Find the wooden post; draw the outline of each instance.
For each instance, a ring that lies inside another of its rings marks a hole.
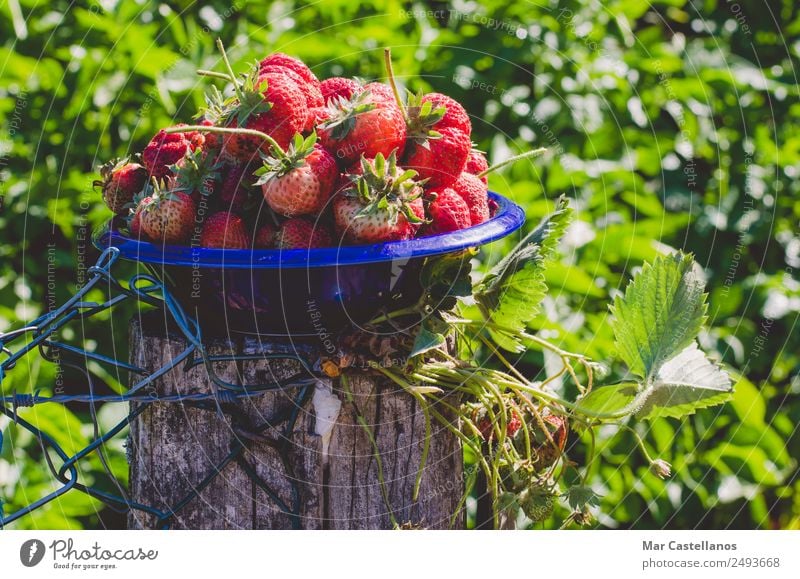
[[[129,439],[131,500],[166,510],[180,501],[212,473],[219,473],[175,514],[170,527],[186,529],[389,529],[394,525],[435,529],[464,528],[464,510],[455,514],[464,489],[461,444],[451,432],[434,422],[428,457],[417,499],[412,498],[425,436],[424,416],[414,399],[388,381],[372,374],[358,373],[349,376],[350,403],[338,381],[322,380],[311,386],[301,407],[297,403],[298,388],[263,393],[223,405],[224,414],[180,403],[151,403],[131,425]],[[256,354],[256,360],[214,363],[219,377],[236,384],[264,383],[302,373],[302,366],[294,360],[261,358],[263,354],[302,352],[313,365],[315,353],[308,346],[249,338],[212,340],[207,346],[210,354]],[[152,372],[186,348],[185,340],[153,316],[144,316],[130,324],[131,362]],[[213,391],[205,367],[199,366],[186,371],[178,366],[153,384],[159,395]],[[154,528],[156,517],[133,509],[128,516],[129,528]],[[285,437],[282,424],[270,424],[271,418],[296,410],[298,416],[292,433]],[[217,468],[233,447],[245,446],[237,458]],[[380,460],[380,469],[371,438],[359,422],[359,415],[369,425]],[[254,480],[252,474],[268,486],[273,497]],[[286,512],[297,506],[295,516]]]

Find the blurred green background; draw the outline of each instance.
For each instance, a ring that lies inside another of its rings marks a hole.
[[[800,59],[800,8],[791,1],[661,0],[415,3],[330,0],[323,2],[87,2],[2,0],[0,14],[0,332],[20,325],[65,299],[83,281],[96,256],[89,233],[109,215],[90,186],[99,162],[140,149],[159,128],[190,118],[202,103],[204,86],[193,70],[219,66],[213,39],[222,37],[233,59],[248,63],[276,49],[303,58],[320,77],[335,75],[382,76],[381,49],[390,45],[400,79],[411,89],[435,89],[459,99],[473,116],[473,139],[495,161],[539,145],[551,148],[544,160],[520,163],[491,178],[491,187],[524,205],[533,224],[561,193],[570,197],[579,217],[563,245],[563,260],[547,274],[552,291],[537,327],[565,347],[605,361],[614,359],[606,305],[640,263],[674,247],[694,252],[707,275],[710,296],[709,329],[701,335],[701,345],[738,374],[734,402],[680,421],[664,420],[635,426],[651,441],[653,453],[674,464],[675,475],[664,483],[650,474],[627,432],[601,431],[602,460],[594,462],[590,481],[603,498],[596,526],[622,528],[800,528],[799,436],[795,425],[800,421],[800,333],[796,331],[800,302],[800,144],[797,66]],[[37,442],[3,419],[4,446],[0,458],[0,499],[7,514],[55,488]],[[80,493],[71,493],[15,524],[15,528],[120,527],[124,520]],[[42,406],[22,414],[55,431],[67,450],[81,447],[93,436],[82,407]],[[32,357],[3,381],[4,392],[70,387],[72,376]],[[98,323],[66,331],[63,336],[126,357],[126,311]],[[111,468],[124,481],[128,473],[121,439],[107,452]],[[112,490],[96,456],[82,468],[87,479]],[[100,424],[106,428],[126,410],[108,405],[100,409]],[[551,361],[532,354],[519,362],[527,369],[546,368]],[[119,389],[126,377],[106,375],[104,388]],[[490,263],[504,248],[498,243],[483,258]]]

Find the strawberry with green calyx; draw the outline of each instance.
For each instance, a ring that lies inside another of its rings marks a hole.
[[[147,171],[143,166],[137,163],[130,162],[128,158],[123,159],[115,159],[106,163],[99,168],[101,179],[93,182],[93,187],[100,187],[103,200],[108,207],[117,215],[122,215],[127,212],[136,195],[141,192],[147,181]]]
[[[317,126],[322,145],[331,152],[342,166],[350,165],[363,155],[368,158],[376,157],[379,153],[385,156],[396,150],[402,152],[406,136],[406,125],[403,114],[394,102],[374,94],[367,88],[348,100],[341,97],[332,98],[328,106],[328,118]]]
[[[292,218],[285,221],[274,235],[274,244],[277,249],[307,249],[324,247],[328,247],[332,245],[332,241],[331,236],[327,228],[319,223],[313,223],[307,219],[303,218]]]
[[[195,219],[196,205],[190,196],[183,192],[171,190],[175,182],[169,182],[166,188],[162,188],[154,177],[152,183],[152,192],[141,201],[137,209],[140,214],[140,223],[141,231],[151,240],[171,245],[185,243],[189,238],[192,232]]]
[[[195,203],[199,203],[202,197],[209,197],[215,192],[221,181],[221,170],[223,165],[217,158],[213,158],[201,150],[188,151],[183,158],[170,168],[174,178],[172,191],[177,192],[182,192],[190,195]]]
[[[250,240],[246,228],[244,220],[238,215],[224,211],[211,214],[204,222],[201,234],[200,243],[202,247],[229,249],[247,249],[250,245]]]
[[[466,164],[471,146],[470,135],[457,126],[442,125],[442,121],[448,116],[447,106],[438,102],[456,102],[449,99],[426,98],[427,95],[414,95],[409,100],[409,106],[404,106],[395,81],[391,59],[391,51],[387,48],[384,52],[386,69],[397,105],[402,111],[407,124],[408,143],[404,159],[405,166],[416,171],[422,179],[427,179],[430,187],[446,187],[456,180]],[[461,118],[457,112],[452,118]]]
[[[387,159],[380,153],[371,162],[362,156],[360,175],[350,175],[351,183],[335,194],[333,211],[337,234],[354,243],[374,243],[413,238],[424,220],[424,213],[421,184],[414,180],[417,174],[414,170],[402,170],[397,164],[397,154],[394,150]]]
[[[284,73],[264,72],[254,69],[240,78],[235,75],[222,43],[219,39],[217,43],[228,75],[209,71],[197,71],[202,75],[225,79],[233,84],[235,94],[227,99],[217,90],[212,89],[204,115],[218,125],[229,128],[243,128],[266,133],[283,147],[287,146],[294,134],[302,131],[306,124],[308,112],[306,97],[300,87]],[[246,133],[234,132],[224,136],[223,149],[229,157],[241,162],[247,162],[256,156],[260,149],[267,146],[263,141]]]
[[[262,155],[263,166],[254,173],[259,177],[255,184],[261,185],[264,198],[272,210],[281,215],[289,217],[318,214],[324,208],[328,201],[338,176],[338,170],[335,160],[329,152],[317,144],[316,132],[304,139],[297,133],[286,152],[273,149],[269,155]]]

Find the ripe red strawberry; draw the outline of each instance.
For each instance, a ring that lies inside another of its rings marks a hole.
[[[331,99],[338,97],[349,100],[356,94],[362,91],[362,85],[354,79],[343,77],[332,77],[321,81],[320,85],[321,91],[325,104],[328,104]]]
[[[274,53],[269,55],[259,63],[259,67],[263,69],[270,65],[277,66],[289,69],[297,74],[307,83],[313,85],[319,88],[320,82],[316,76],[305,63],[298,59],[282,53]]]
[[[275,228],[268,224],[263,224],[256,232],[254,239],[254,246],[257,248],[270,248],[274,247],[275,241]]]
[[[365,90],[348,101],[332,100],[329,109],[329,119],[319,126],[319,136],[324,147],[330,151],[342,165],[347,166],[363,155],[368,158],[376,157],[379,153],[385,156],[396,150],[401,154],[406,139],[406,126],[403,114],[394,101],[375,96],[369,91]]]
[[[486,221],[490,218],[490,211],[487,185],[479,178],[472,174],[463,171],[451,186],[454,191],[465,201],[469,209],[471,221],[471,225],[477,225]]]
[[[271,72],[266,72],[255,78],[250,74],[237,91],[238,102],[233,106],[225,124],[233,128],[240,127],[260,131],[269,135],[282,147],[286,147],[296,133],[302,132],[306,124],[308,112],[305,96],[300,88],[287,75]],[[270,144],[260,137],[240,134],[225,135],[223,147],[228,155],[239,162],[248,162],[255,158],[259,150],[266,152],[270,150]]]
[[[494,438],[495,435],[493,422],[490,420],[488,415],[484,415],[478,422],[476,425],[482,438],[487,441]],[[522,422],[520,416],[515,410],[511,410],[511,414],[506,424],[506,433],[508,437],[514,437],[522,426]]]
[[[467,228],[471,225],[470,211],[465,201],[451,188],[444,188],[435,190],[436,198],[428,205],[428,214],[430,218],[430,222],[427,228],[428,233],[432,235],[450,232]]]
[[[467,160],[471,146],[470,140],[462,131],[452,128],[444,128],[437,131],[440,136],[435,138],[429,137],[424,143],[414,142],[410,143],[405,160],[405,166],[418,172],[420,179],[428,179],[427,186],[442,187],[448,186],[456,180],[463,170]]]
[[[464,169],[464,172],[477,175],[481,173],[489,168],[488,162],[484,154],[478,150],[472,149],[470,152],[467,162]],[[485,175],[479,178],[485,183],[488,184],[488,177]]]
[[[219,134],[197,131],[196,134],[203,137],[202,148],[208,152],[217,151],[221,148],[222,140]],[[213,121],[209,119],[202,119],[199,124],[205,127],[211,127],[215,126]],[[193,138],[192,141],[196,149],[199,140],[198,138]]]
[[[293,69],[279,65],[271,64],[259,67],[262,74],[268,72],[282,74],[287,76],[296,83],[305,95],[308,108],[323,107],[325,103],[319,82],[313,83],[309,83]]]
[[[212,214],[205,220],[202,231],[200,240],[201,246],[212,248],[241,249],[247,249],[250,245],[250,241],[246,229],[244,220],[239,216],[233,213],[223,211]]]
[[[247,165],[243,164],[237,164],[230,166],[221,183],[219,190],[219,194],[220,204],[224,210],[237,212],[243,209],[249,197],[251,190],[251,182],[253,179]]]
[[[300,135],[296,135],[287,152],[283,153],[273,151],[272,156],[265,156],[263,165],[255,174],[261,176],[256,183],[261,185],[264,198],[268,205],[278,214],[289,217],[318,214],[326,205],[339,175],[335,160],[329,152],[316,143],[316,133],[303,140]]]
[[[138,210],[141,212],[140,223],[142,231],[152,240],[166,244],[178,244],[185,243],[191,235],[195,219],[196,205],[190,196],[182,192],[175,192],[168,189],[161,189],[156,186],[154,192],[141,202]]]
[[[117,215],[126,214],[135,196],[142,191],[147,180],[147,170],[138,163],[132,163],[127,159],[121,160],[112,160],[100,167],[101,180],[94,180],[93,186],[100,187],[103,200],[108,207]]]
[[[319,223],[315,223],[303,218],[291,218],[284,222],[274,236],[275,246],[280,249],[307,249],[312,248],[327,247],[332,245],[331,236],[327,229]]]
[[[308,111],[308,115],[306,125],[304,132],[317,131],[319,125],[328,120],[330,112],[327,107],[316,107]]]
[[[365,92],[369,92],[377,98],[387,101],[395,103],[395,97],[391,86],[380,82],[372,82],[363,86],[362,91]]]
[[[372,162],[362,157],[362,175],[352,176],[351,184],[335,195],[333,206],[333,212],[337,232],[340,237],[355,243],[375,243],[387,241],[408,239],[413,238],[423,221],[424,213],[421,188],[413,179],[417,174],[413,171],[404,171],[397,166],[396,155],[393,151],[387,160],[379,153]]]
[[[437,131],[446,128],[454,128],[459,130],[469,137],[471,134],[471,123],[468,115],[462,105],[455,100],[448,96],[440,93],[428,93],[421,97],[421,102],[431,102],[434,108],[440,107],[444,107],[445,111],[441,119],[433,125],[433,129]]]
[[[160,179],[170,174],[170,167],[183,157],[186,153],[196,146],[191,142],[195,134],[179,132],[170,133],[160,130],[151,140],[142,152],[143,163],[150,175]]]

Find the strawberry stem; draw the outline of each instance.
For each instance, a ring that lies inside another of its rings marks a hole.
[[[406,121],[408,121],[408,117],[406,109],[399,92],[395,79],[391,57],[391,49],[387,47],[384,50],[384,60],[387,74],[396,102]]]
[[[547,148],[542,147],[513,156],[484,170],[476,175],[477,177],[481,178],[496,170],[525,158],[534,158],[544,154],[547,150]]]
[[[233,82],[234,89],[240,102],[244,102],[245,99],[238,82],[236,82],[236,77],[228,57],[221,39],[217,37],[216,44],[221,54],[221,56],[228,72],[230,80]]]
[[[234,134],[247,135],[259,137],[268,142],[279,156],[285,156],[285,152],[279,144],[269,135],[258,130],[240,128],[218,127],[199,125],[187,125],[189,126],[173,127],[164,130],[165,133],[174,133],[192,131],[225,134]]]
[[[200,69],[195,72],[199,75],[203,76],[222,79],[231,82],[235,82],[235,78],[232,78],[227,74],[214,71]]]

